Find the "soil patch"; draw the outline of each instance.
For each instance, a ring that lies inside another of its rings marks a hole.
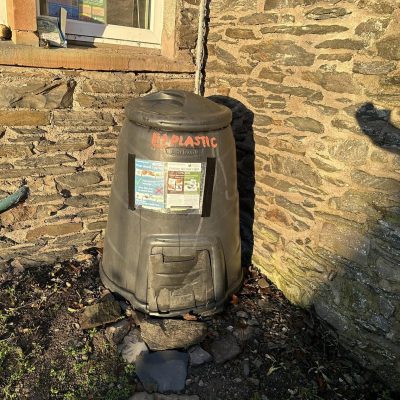
[[[104,326],[83,331],[79,324],[79,317],[86,306],[95,304],[110,295],[99,279],[97,258],[91,261],[79,263],[70,262],[22,271],[5,271],[0,278],[0,398],[7,400],[14,399],[44,400],[49,399],[84,400],[92,399],[113,400],[125,400],[143,388],[135,373],[135,365],[124,362],[113,341],[106,338]],[[201,346],[205,350],[213,354],[213,343],[227,336],[234,336],[241,350],[240,354],[221,365],[213,361],[198,367],[189,367],[185,393],[198,395],[201,400],[233,399],[270,400],[305,399],[389,400],[396,398],[372,373],[363,369],[348,357],[348,353],[340,347],[334,333],[311,313],[291,305],[280,292],[255,269],[247,272],[244,286],[222,313],[205,320],[207,324],[207,335]],[[128,319],[135,326],[129,306],[123,299],[117,298],[125,314],[120,319]]]

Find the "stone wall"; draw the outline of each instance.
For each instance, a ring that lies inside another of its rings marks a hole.
[[[15,268],[52,263],[72,258],[81,259],[86,257],[91,248],[101,248],[107,216],[108,202],[118,135],[124,119],[124,107],[131,98],[144,95],[154,91],[171,88],[194,91],[194,74],[115,72],[100,72],[0,66],[0,199],[15,191],[24,183],[29,187],[30,193],[26,201],[0,215],[0,273],[11,266]],[[197,34],[198,0],[181,0],[177,17],[179,21],[176,39],[179,51],[194,52]]]
[[[306,306],[314,306],[317,313],[336,329],[343,344],[348,347],[363,365],[374,369],[391,384],[400,389],[400,257],[400,134],[398,112],[400,105],[400,42],[397,37],[400,18],[399,0],[211,0],[206,71],[206,95],[217,94],[242,102],[253,115],[253,127],[249,126],[249,135],[255,134],[255,203],[253,259],[293,302]]]

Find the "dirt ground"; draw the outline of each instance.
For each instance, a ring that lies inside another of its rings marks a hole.
[[[116,346],[106,339],[104,327],[83,331],[77,322],[82,308],[100,300],[107,292],[99,280],[97,258],[93,257],[92,261],[78,264],[73,262],[25,270],[10,270],[0,274],[0,399],[42,400],[51,399],[82,400],[98,399],[107,400],[127,400],[134,392],[144,390],[135,374],[135,366],[124,362],[118,354]],[[212,362],[196,368],[189,367],[185,394],[198,394],[201,400],[247,399],[251,400],[326,399],[389,400],[397,398],[373,374],[359,367],[338,344],[334,333],[311,313],[291,305],[277,289],[269,282],[261,288],[258,283],[261,277],[257,270],[248,271],[244,286],[223,313],[208,319],[208,336],[201,346],[207,351],[213,339],[235,332],[243,352],[236,358],[222,365]],[[128,307],[121,298],[121,306]],[[247,321],[252,321],[250,330]]]

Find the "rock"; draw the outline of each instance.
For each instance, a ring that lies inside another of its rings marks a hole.
[[[148,353],[148,349],[146,344],[142,340],[140,333],[138,329],[133,329],[129,334],[125,336],[122,343],[119,347],[119,352],[121,353],[122,357],[126,362],[131,363],[135,363],[140,354],[144,353]]]
[[[142,354],[137,358],[136,365],[136,373],[144,387],[148,392],[158,391],[162,393],[169,392],[178,392],[184,389],[186,380],[188,363],[188,354],[174,350],[168,350],[159,352]]]
[[[234,39],[256,39],[256,38],[252,30],[250,29],[244,29],[232,28],[228,28],[225,33],[226,35],[227,36]]]
[[[141,393],[136,393],[131,397],[127,400],[199,400],[199,397],[196,395],[175,395],[177,394],[166,395],[155,393],[150,394],[145,392],[139,392]]]
[[[396,69],[396,62],[378,61],[373,61],[369,62],[361,61],[355,61],[353,67],[353,72],[366,75],[379,75],[386,74]]]
[[[73,223],[69,222],[67,223],[51,225],[46,225],[33,229],[28,232],[26,236],[27,240],[34,240],[40,238],[47,237],[45,236],[52,237],[58,237],[64,235],[70,234],[81,231],[83,227],[83,223]]]
[[[314,188],[322,185],[322,180],[318,172],[310,166],[304,162],[293,158],[287,158],[280,155],[273,155],[271,160],[272,162],[272,171],[283,175],[290,176],[295,179],[297,179]]]
[[[264,62],[273,62],[275,61],[287,66],[308,66],[313,65],[315,59],[315,55],[306,51],[302,47],[297,45],[294,41],[286,40],[275,40],[269,40],[261,41],[257,44],[245,45],[240,48],[240,52],[248,54],[251,59]]]
[[[319,2],[319,0],[266,0],[264,6],[264,10],[268,10],[286,8],[293,8],[297,6],[308,6],[313,5]]]
[[[305,15],[307,19],[318,20],[323,20],[341,17],[351,13],[352,12],[349,12],[344,8],[339,7],[335,8],[329,8],[317,7],[307,12]]]
[[[254,25],[259,25],[273,23],[277,23],[278,21],[278,14],[272,13],[256,13],[249,15],[241,17],[240,17],[239,21],[241,24]]]
[[[249,316],[247,312],[243,311],[238,311],[237,313],[236,311],[236,316],[240,318],[247,319],[249,318]]]
[[[121,309],[119,303],[116,301],[106,301],[86,307],[80,317],[80,325],[82,329],[88,329],[103,325],[109,323],[114,322],[121,317]]]
[[[197,345],[188,350],[190,361],[190,365],[193,366],[199,366],[209,362],[212,361],[212,356],[206,351],[201,347]]]
[[[57,178],[56,181],[58,190],[67,189],[74,189],[80,187],[85,187],[96,184],[102,181],[101,175],[96,171],[85,171],[83,172],[79,172],[72,175],[69,175]]]
[[[265,27],[261,29],[261,34],[276,33],[287,34],[299,36],[304,35],[314,34],[318,35],[343,32],[349,30],[346,27],[338,25],[319,25],[315,24],[313,25],[291,26],[282,25]]]
[[[385,37],[376,44],[378,52],[378,55],[383,58],[393,61],[394,60],[400,60],[400,44],[397,35],[393,35]]]
[[[320,72],[322,71],[313,72],[307,71],[302,74],[303,79],[314,83],[319,85],[328,91],[339,93],[358,93],[358,88],[355,83],[353,75],[345,72]]]
[[[118,344],[121,342],[131,329],[131,324],[129,320],[125,319],[120,321],[119,321],[112,325],[107,327],[105,331],[105,334],[108,340],[113,343]]]
[[[361,165],[366,162],[369,150],[369,145],[365,141],[349,139],[344,141],[342,139],[335,144],[329,147],[329,154],[335,159],[346,163],[352,165]]]
[[[265,278],[260,278],[258,281],[258,285],[259,285],[261,289],[265,289],[269,288],[270,285],[268,283]]]
[[[207,325],[201,322],[166,319],[148,319],[142,321],[140,324],[142,337],[151,350],[162,350],[180,348],[187,348],[200,342],[205,338],[207,331]]]
[[[233,359],[242,352],[235,339],[232,335],[228,335],[214,341],[211,345],[211,353],[214,359],[217,364],[222,364],[228,361]]]
[[[365,46],[365,45],[362,41],[358,40],[350,39],[333,39],[331,40],[326,40],[315,46],[317,48],[341,49],[362,50]]]

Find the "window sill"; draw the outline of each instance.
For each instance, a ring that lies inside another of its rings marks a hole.
[[[160,50],[119,46],[101,47],[92,48],[92,47],[72,46],[66,49],[62,48],[43,48],[12,44],[11,42],[0,42],[0,65],[7,65],[33,67],[65,69],[78,69],[100,71],[129,71],[152,72],[187,73],[192,73],[196,70],[191,57],[188,53],[179,54],[176,58],[172,59],[162,56]]]

